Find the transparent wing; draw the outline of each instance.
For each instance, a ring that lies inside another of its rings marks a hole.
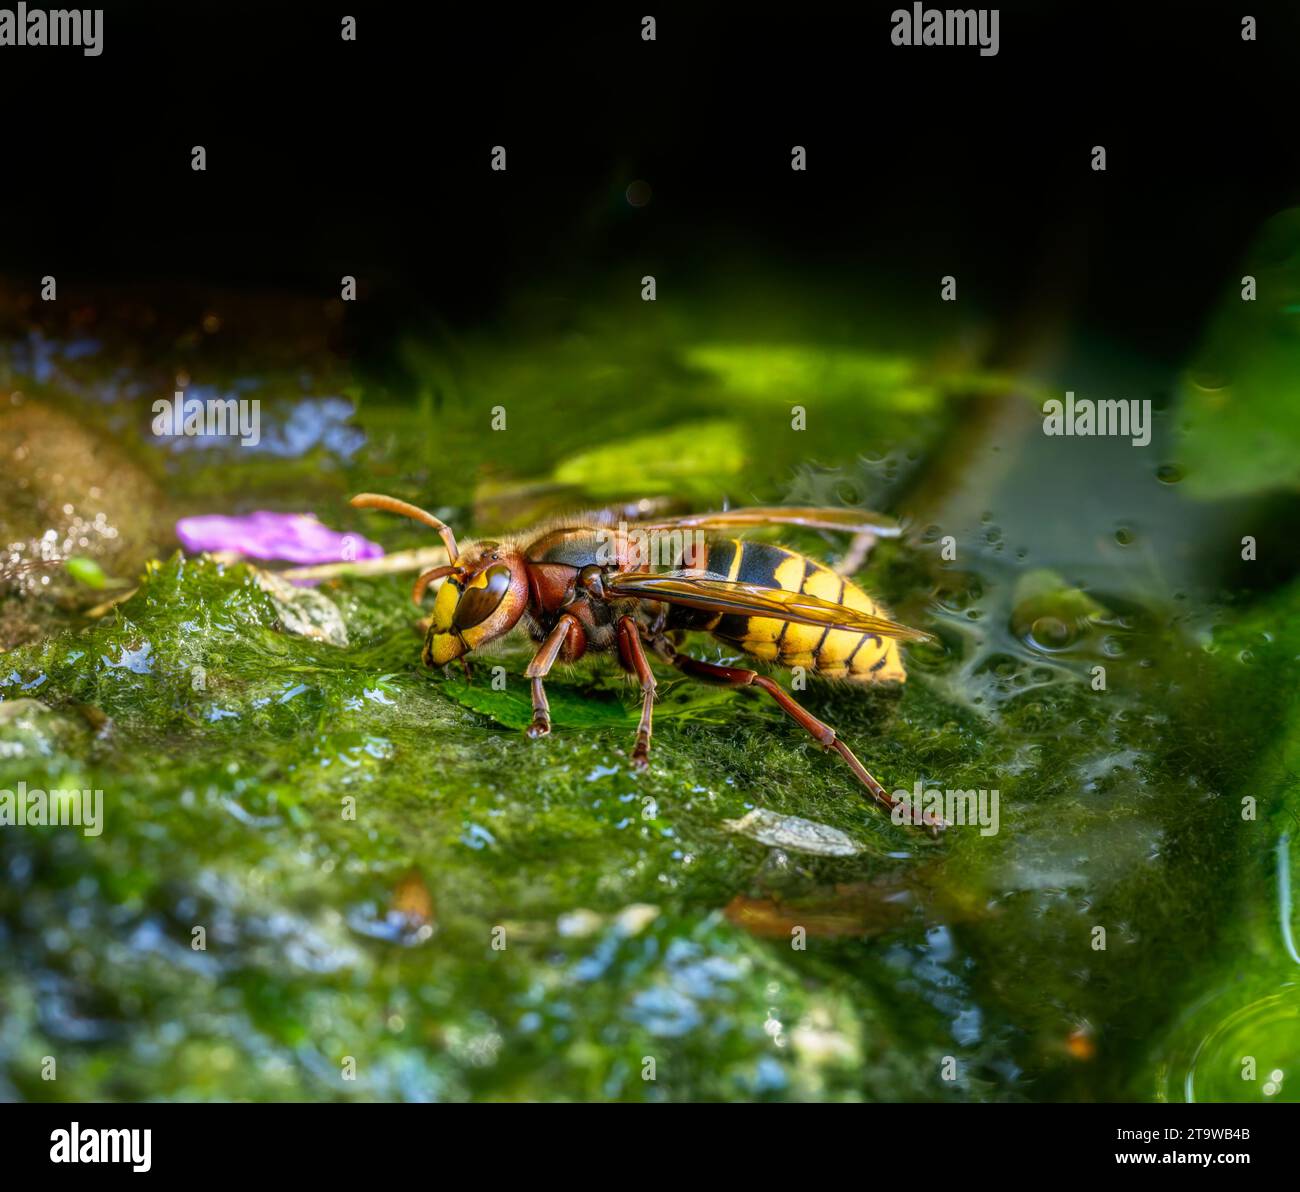
[[[897,521],[882,514],[849,508],[787,507],[754,507],[724,511],[683,515],[679,517],[637,523],[638,529],[665,530],[683,528],[693,528],[705,530],[788,525],[853,533],[871,532],[878,537],[898,537],[902,530]]]
[[[633,572],[617,574],[605,582],[605,591],[611,595],[659,601],[707,611],[766,617],[905,640],[932,640],[931,634],[902,625],[884,617],[849,608],[811,595],[729,580],[703,572],[678,572],[663,574]]]

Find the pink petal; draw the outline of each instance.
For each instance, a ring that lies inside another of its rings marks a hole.
[[[380,546],[355,533],[340,533],[330,529],[310,515],[261,511],[241,516],[207,515],[184,518],[176,523],[176,534],[185,548],[193,552],[236,552],[246,557],[267,560],[278,560],[300,564],[311,564],[381,557],[384,552]]]

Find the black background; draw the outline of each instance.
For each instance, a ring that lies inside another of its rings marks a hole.
[[[854,6],[532,6],[144,4],[107,6],[102,57],[59,48],[0,48],[0,111],[7,137],[0,197],[0,274],[20,283],[55,272],[62,287],[180,283],[335,294],[344,272],[359,277],[375,329],[434,312],[453,327],[492,318],[520,283],[551,278],[573,288],[623,266],[688,283],[730,256],[805,275],[871,277],[886,292],[933,291],[942,273],[962,276],[963,296],[1010,320],[1049,285],[1070,287],[1081,324],[1175,360],[1185,352],[1263,218],[1300,200],[1294,116],[1300,49],[1300,9],[1251,5],[1260,40],[1240,40],[1241,6],[1224,4],[1001,5],[1000,54],[982,58],[974,48],[892,46],[889,3]],[[620,196],[633,178],[652,184],[652,204],[634,214]],[[658,41],[642,42],[639,23],[647,11],[658,18]],[[791,145],[808,147],[808,172],[790,170]],[[343,13],[358,17],[358,42],[339,38]],[[509,152],[506,174],[488,169],[494,144]],[[1092,145],[1107,147],[1108,172],[1090,170]],[[207,147],[207,173],[190,170],[190,148]]]
[[[476,1168],[528,1179],[560,1135],[568,1140],[559,1154],[572,1161],[622,1172],[628,1161],[627,1133],[642,1125],[637,1109],[623,1106],[245,1105],[126,1104],[89,1106],[24,1104],[6,1107],[5,1169],[44,1181],[57,1177],[99,1187],[105,1182],[167,1181],[201,1172],[211,1179],[290,1175],[298,1185],[354,1179],[375,1181],[397,1163],[435,1163],[452,1151]],[[797,1106],[662,1106],[653,1111],[670,1123],[674,1140],[692,1153],[707,1153],[722,1114],[733,1127],[762,1114],[773,1128],[862,1131],[863,1143],[854,1151],[876,1178],[902,1184],[917,1173],[959,1173],[964,1178],[1021,1176],[1039,1182],[1056,1177],[1065,1161],[1071,1172],[1120,1180],[1123,1185],[1193,1187],[1225,1182],[1232,1167],[1219,1165],[1217,1178],[1199,1167],[1156,1164],[1139,1176],[1119,1172],[1115,1154],[1205,1153],[1250,1156],[1238,1166],[1238,1183],[1281,1176],[1288,1158],[1286,1125],[1279,1115],[1240,1105],[1057,1105],[983,1106],[878,1104]],[[127,1166],[49,1163],[52,1131],[69,1129],[73,1120],[86,1129],[151,1128],[151,1172],[133,1174]],[[728,1179],[759,1181],[772,1171],[772,1147],[741,1146],[723,1159]],[[1119,1131],[1176,1131],[1176,1141],[1119,1141]],[[1194,1130],[1248,1132],[1249,1138],[1191,1139]],[[797,1154],[786,1164],[794,1173],[808,1170]],[[500,1147],[501,1129],[508,1127],[513,1146]]]

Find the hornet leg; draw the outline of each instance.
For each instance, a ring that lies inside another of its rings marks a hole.
[[[837,752],[876,801],[891,812],[897,802],[866,769],[845,743],[839,740],[834,729],[807,711],[773,680],[750,669],[729,667],[694,659],[674,651],[669,657],[671,662],[684,673],[703,680],[739,687],[752,686],[760,688],[773,697],[785,712],[816,739],[825,748]],[[947,826],[943,820],[926,813],[923,823],[931,835],[936,835]]]
[[[551,730],[549,707],[542,680],[549,672],[564,646],[572,625],[577,623],[576,619],[566,614],[561,616],[554,628],[549,633],[525,671],[525,676],[532,681],[533,720],[526,732],[528,736],[535,739],[547,735]]]
[[[625,667],[635,673],[641,685],[643,696],[642,715],[632,756],[634,768],[643,769],[648,765],[648,754],[652,729],[653,706],[656,695],[656,681],[644,651],[636,622],[631,617],[622,616],[617,623],[619,656]]]

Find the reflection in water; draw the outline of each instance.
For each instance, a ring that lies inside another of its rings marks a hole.
[[[1218,1019],[1193,1046],[1189,1057],[1182,1051],[1170,1059],[1163,1071],[1162,1099],[1192,1102],[1243,1102],[1280,1101],[1300,1104],[1300,985],[1288,984],[1276,991],[1223,1014],[1223,1004],[1241,996],[1236,990],[1216,996],[1197,1021],[1201,1022],[1212,1013]]]
[[[1277,861],[1278,909],[1283,942],[1289,956],[1296,964],[1300,964],[1300,955],[1297,950],[1293,932],[1291,871],[1290,864],[1290,835],[1285,833],[1279,839],[1277,850]]]

